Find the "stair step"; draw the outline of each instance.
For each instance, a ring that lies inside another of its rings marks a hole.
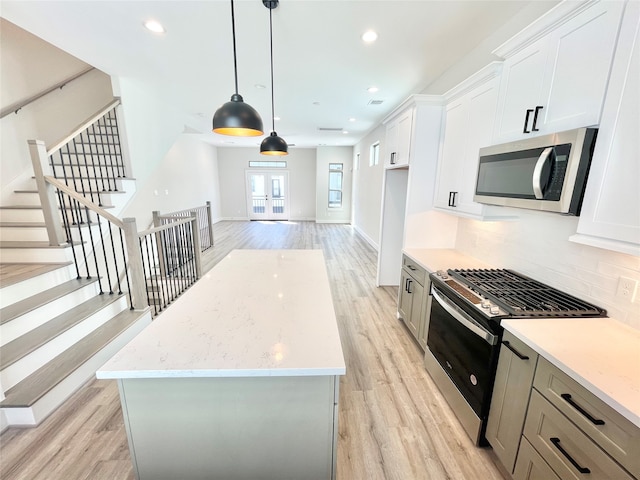
[[[108,306],[124,296],[124,294],[105,294],[98,295],[82,303],[12,341],[0,347],[0,370],[3,370],[30,353],[59,335],[63,333],[97,312]]]
[[[4,324],[26,313],[34,310],[68,294],[98,281],[97,277],[90,279],[76,279],[68,281],[13,304],[0,309],[0,325]]]
[[[18,283],[58,269],[64,267],[71,265],[74,262],[60,262],[58,263],[0,263],[0,289],[13,285]]]
[[[44,248],[59,249],[64,249],[69,247],[70,245],[67,243],[60,245],[51,245],[46,241],[0,241],[0,249],[6,248],[9,249],[23,249],[27,248],[40,249]],[[72,243],[77,246],[81,243],[76,241]]]
[[[85,191],[84,194],[122,194],[126,193],[126,191],[120,190],[118,191]],[[18,193],[32,193],[37,194],[39,190],[16,190],[13,192]]]
[[[0,227],[23,228],[46,228],[46,224],[43,222],[0,222]]]
[[[19,383],[5,392],[6,397],[0,404],[1,408],[21,408],[30,407],[46,394],[81,365],[89,359],[130,326],[146,312],[125,310],[108,321],[85,337],[73,346],[56,357]]]
[[[13,205],[9,206],[0,206],[0,210],[42,210],[42,207],[39,205]],[[106,209],[115,208],[111,205],[104,205],[100,208]],[[71,209],[73,207],[65,206],[66,209]],[[103,193],[108,193],[107,191]]]

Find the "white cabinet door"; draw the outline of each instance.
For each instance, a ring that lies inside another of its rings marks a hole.
[[[599,122],[612,60],[615,49],[623,2],[604,2],[590,8],[580,15],[564,24],[554,32],[545,87],[546,96],[541,102],[545,107],[542,111],[542,117],[538,122],[541,134],[567,130],[578,127],[597,125]]]
[[[540,101],[544,96],[542,91],[545,80],[545,71],[549,54],[548,40],[544,38],[505,61],[502,71],[496,128],[494,135],[496,143],[523,136],[525,131],[531,132],[535,107],[540,105]]]
[[[573,15],[569,15],[559,22],[557,27],[549,26],[550,32],[538,40],[508,57],[504,63],[496,125],[494,132],[494,143],[500,143],[582,127],[597,125],[600,119],[601,111],[615,47],[620,20],[625,2],[604,1],[596,3]],[[534,27],[532,35],[538,31]],[[577,8],[584,8],[577,4]]]
[[[640,254],[640,87],[640,2],[629,2],[620,33],[619,41],[595,148],[576,236],[572,240],[636,255]]]
[[[414,108],[409,108],[401,113],[387,125],[386,132],[385,166],[393,168],[396,167],[407,166],[409,162],[411,147],[413,116]]]
[[[494,78],[473,90],[447,106],[443,145],[439,163],[435,206],[460,215],[481,218],[484,214],[484,206],[473,201],[477,176],[479,149],[491,143],[498,91],[498,79]]]

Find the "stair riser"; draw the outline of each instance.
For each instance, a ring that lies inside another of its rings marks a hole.
[[[147,313],[86,362],[29,408],[3,408],[8,424],[12,426],[36,426],[65,401],[71,395],[88,381],[95,377],[95,372],[135,336],[151,323],[151,314]]]
[[[121,297],[119,300],[98,311],[94,314],[53,339],[47,343],[6,368],[0,372],[0,383],[5,391],[12,387],[55,357],[72,346],[77,342],[104,323],[128,307],[126,297]]]
[[[56,263],[60,262],[73,261],[73,256],[70,248],[7,248],[2,250],[2,261],[5,263]]]
[[[91,169],[88,176],[84,167],[78,174],[78,169],[74,167],[73,172],[67,171],[67,175],[71,175],[79,178],[67,178],[66,183],[64,178],[60,178],[60,181],[69,185],[69,187],[79,192],[100,191],[118,190],[119,191],[124,190],[121,179],[115,178],[113,173],[111,171],[107,172],[97,172],[98,176],[108,177],[103,179],[101,178],[95,179],[93,170]],[[62,177],[62,172],[58,172],[59,177]],[[117,178],[117,171],[115,175]]]
[[[0,241],[49,241],[46,227],[10,227],[2,226],[0,229]],[[13,257],[10,252],[11,249],[2,249],[2,261],[6,263],[15,262],[15,260],[8,260]]]
[[[0,289],[0,308],[10,305],[38,293],[76,277],[75,267],[72,264],[28,279],[18,283]]]
[[[12,205],[28,205],[39,206],[41,205],[40,198],[38,193],[22,193],[24,192],[18,193],[13,192],[10,200]],[[34,180],[34,186],[28,189],[36,189]]]
[[[93,297],[98,294],[99,290],[97,283],[92,283],[81,288],[67,295],[46,304],[0,326],[0,341],[2,345],[7,343],[26,333],[75,306]]]
[[[19,209],[13,208],[11,209],[0,209],[0,222],[44,222],[44,217],[42,209]]]

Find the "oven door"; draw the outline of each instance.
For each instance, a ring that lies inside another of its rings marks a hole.
[[[432,285],[431,293],[432,297],[427,347],[479,418],[484,420],[488,412],[499,343],[499,334],[492,332],[453,302],[436,286]]]

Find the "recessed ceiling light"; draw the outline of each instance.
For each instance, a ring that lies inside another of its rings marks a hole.
[[[341,133],[346,134],[350,133],[349,132],[345,130]]]
[[[274,119],[275,121],[279,121],[281,118],[279,116],[275,116]]]
[[[265,89],[266,87],[265,85],[261,84],[255,84],[255,88],[258,89]]]
[[[319,101],[315,101],[314,100],[313,105],[318,106],[320,105],[320,102]]]
[[[378,37],[377,33],[372,30],[370,30],[366,32],[361,37],[364,42],[369,43],[374,42]]]
[[[367,91],[370,93],[374,93],[378,91],[379,90],[378,87],[372,86],[367,89]]]
[[[352,117],[350,119],[349,117],[349,122],[355,122],[356,120],[356,118]]]
[[[155,33],[165,33],[165,29],[164,28],[158,21],[154,20],[149,20],[145,22],[144,21],[144,26],[149,30]]]

